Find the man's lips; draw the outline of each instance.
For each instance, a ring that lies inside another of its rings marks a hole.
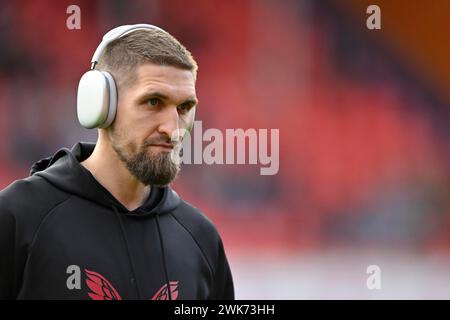
[[[164,148],[169,149],[173,149],[175,146],[172,144],[167,144],[161,143],[163,144],[152,144],[149,146],[155,146]]]

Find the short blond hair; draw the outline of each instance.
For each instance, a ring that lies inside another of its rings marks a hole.
[[[131,84],[136,80],[136,68],[143,63],[147,62],[159,65],[165,65],[191,71],[196,79],[198,67],[192,55],[175,37],[164,31],[156,29],[142,29],[130,33],[114,41],[108,45],[99,60],[97,70],[107,71],[112,74],[119,88],[119,89]]]

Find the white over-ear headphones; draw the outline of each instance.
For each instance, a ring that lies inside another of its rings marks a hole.
[[[109,126],[115,118],[117,106],[117,88],[114,79],[111,74],[105,71],[94,70],[100,57],[108,44],[125,35],[136,30],[145,29],[157,29],[165,32],[164,30],[156,26],[148,24],[135,24],[133,25],[125,25],[117,27],[111,30],[104,35],[102,41],[97,48],[92,58],[91,69],[82,76],[79,83],[77,97],[77,114],[80,124],[84,127],[89,129],[94,128],[105,128]]]

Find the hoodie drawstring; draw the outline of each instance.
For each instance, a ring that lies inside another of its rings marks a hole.
[[[130,252],[129,245],[126,235],[122,220],[118,211],[117,212],[117,208],[113,205],[112,207],[117,219],[119,222],[120,227],[123,239],[124,239],[126,249],[130,266],[132,272],[134,284],[139,297],[139,299],[141,299],[141,295],[137,284],[137,280],[136,275],[132,261]]]
[[[165,279],[169,297],[169,300],[172,300],[172,297],[170,283],[168,275],[168,271],[167,267],[166,258],[165,254],[163,241],[162,234],[160,230],[159,218],[159,214],[157,212],[156,217],[156,223],[159,237],[161,250],[162,254],[163,266],[165,275]]]
[[[159,219],[159,215],[157,212],[156,217],[156,223],[157,229],[160,245],[162,256],[162,260],[166,285],[169,298],[169,300],[172,300],[172,296],[169,278],[168,273],[166,258],[164,247],[163,239],[160,227]],[[126,245],[126,249],[131,269],[134,279],[134,283],[139,296],[141,299],[139,288],[137,284],[137,280],[131,257],[130,249],[121,217],[116,207],[112,206],[117,219],[118,219],[122,234],[124,240]]]

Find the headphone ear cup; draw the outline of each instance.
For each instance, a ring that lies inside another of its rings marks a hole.
[[[108,84],[109,102],[108,113],[105,122],[101,125],[98,127],[102,128],[106,128],[110,126],[114,120],[116,115],[118,99],[118,94],[117,87],[115,81],[113,77],[110,73],[105,71],[101,71],[106,79]]]
[[[77,114],[80,124],[84,127],[89,129],[96,128],[106,128],[112,123],[115,117],[117,106],[117,91],[115,82],[111,74],[107,72],[95,70],[90,70],[83,75],[79,82],[77,98]]]
[[[110,96],[109,91],[109,84],[107,79],[102,72],[95,70],[90,70],[81,77],[78,88],[77,99],[77,114],[80,124],[84,127],[89,129],[98,127],[104,124],[107,118],[108,114]]]

